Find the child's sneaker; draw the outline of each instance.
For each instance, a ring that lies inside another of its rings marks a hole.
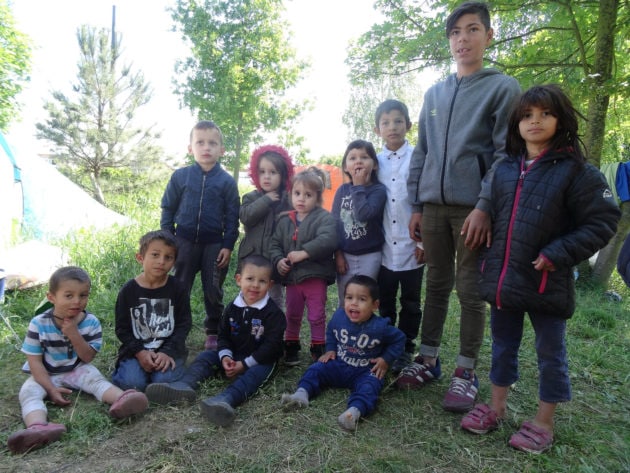
[[[553,443],[553,433],[542,428],[530,422],[524,421],[519,431],[512,435],[509,441],[509,445],[514,448],[528,453],[539,454],[549,449]]]
[[[448,411],[455,412],[469,412],[473,407],[477,395],[479,383],[477,376],[471,374],[470,370],[464,368],[458,367],[453,376],[448,390],[443,401],[443,408]]]
[[[462,420],[460,425],[463,429],[473,433],[482,435],[498,428],[501,421],[497,416],[497,414],[488,404],[477,404]]]
[[[25,429],[21,430],[10,435],[7,442],[9,450],[14,453],[25,453],[42,447],[48,444],[59,440],[66,431],[66,427],[62,424],[48,423],[46,424],[34,424]]]
[[[396,386],[401,389],[419,389],[431,382],[437,380],[441,377],[441,367],[439,358],[437,358],[435,366],[430,366],[429,364],[425,363],[423,357],[419,354],[412,363],[403,368],[399,376],[396,381]]]
[[[186,401],[190,403],[196,400],[197,395],[194,389],[184,382],[176,381],[178,382],[164,383],[153,383],[147,386],[145,393],[149,401],[160,405],[172,404]]]
[[[208,335],[204,344],[204,346],[205,350],[209,350],[216,351],[218,348],[218,335],[214,335],[210,334],[212,335]]]
[[[119,399],[112,404],[109,410],[109,414],[116,419],[122,419],[144,412],[148,406],[148,400],[145,394],[134,389],[130,389],[123,392]]]
[[[235,418],[236,414],[234,408],[220,396],[215,396],[201,401],[201,411],[203,416],[208,420],[214,424],[224,427],[231,425]]]

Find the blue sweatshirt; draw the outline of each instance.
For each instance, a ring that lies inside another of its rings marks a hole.
[[[356,367],[366,367],[370,365],[370,359],[381,357],[391,366],[394,360],[398,358],[403,354],[406,338],[402,331],[390,324],[389,318],[383,318],[375,314],[364,323],[355,323],[350,320],[343,308],[339,308],[335,312],[327,326],[326,335],[326,351],[336,351],[336,359]]]

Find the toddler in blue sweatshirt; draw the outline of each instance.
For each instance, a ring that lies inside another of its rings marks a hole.
[[[384,377],[393,361],[403,354],[406,337],[398,328],[391,325],[388,318],[382,318],[374,313],[379,307],[378,285],[374,279],[363,275],[355,275],[345,285],[343,308],[336,309],[327,327],[325,353],[307,369],[298,384],[298,388],[294,394],[282,394],[281,403],[287,408],[306,407],[309,403],[309,399],[318,395],[324,387],[337,387],[350,389],[351,393],[348,399],[347,408],[338,418],[339,425],[345,430],[355,431],[360,418],[369,414],[374,410],[379,395],[384,385]]]

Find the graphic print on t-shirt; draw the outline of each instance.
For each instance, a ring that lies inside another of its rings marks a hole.
[[[343,224],[345,239],[357,240],[366,235],[367,232],[366,227],[366,222],[355,221],[353,217],[353,201],[351,196],[343,196],[341,201],[340,210],[340,218]]]
[[[155,299],[147,298],[138,298],[140,304],[130,309],[134,336],[143,341],[146,349],[158,349],[162,344],[164,339],[172,334],[174,327],[174,308],[169,298],[159,298]]]

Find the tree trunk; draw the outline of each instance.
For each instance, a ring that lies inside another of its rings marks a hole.
[[[614,43],[619,5],[619,0],[601,0],[599,4],[598,23],[596,36],[594,65],[587,75],[587,85],[591,91],[588,106],[585,135],[585,143],[588,160],[595,166],[600,167],[608,107],[610,98],[609,85],[612,78],[612,69],[614,58]],[[595,285],[606,285],[615,267],[617,255],[628,228],[620,222],[618,232],[612,239],[608,246],[601,250],[592,269],[585,263],[579,264],[580,274]]]
[[[588,107],[585,135],[585,142],[589,162],[600,168],[601,156],[608,106],[610,97],[609,84],[612,79],[612,67],[614,59],[614,41],[616,30],[617,14],[619,6],[619,0],[600,0],[599,5],[597,36],[595,46],[595,58],[592,70],[588,71],[587,80],[587,85],[591,90]]]
[[[602,249],[599,253],[591,273],[593,282],[598,285],[607,286],[608,282],[613,271],[616,267],[617,259],[622,245],[626,237],[630,231],[630,202],[622,202],[621,207],[622,215],[616,235],[612,238],[608,245]]]
[[[93,192],[95,200],[97,200],[100,204],[105,205],[106,205],[105,199],[99,181],[98,177],[93,173],[90,173],[90,178],[93,188]]]

